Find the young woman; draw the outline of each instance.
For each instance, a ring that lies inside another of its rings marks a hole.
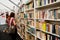
[[[11,34],[10,34],[13,40],[16,40],[17,29],[15,19],[15,13],[11,12],[10,15],[10,24],[8,25],[16,27],[15,28],[15,32]]]

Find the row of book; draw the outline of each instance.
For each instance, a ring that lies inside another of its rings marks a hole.
[[[60,19],[60,15],[59,17],[60,13],[60,8],[58,9],[53,9],[49,10],[51,9],[43,10],[39,11],[35,13],[36,17],[34,18],[43,19]]]
[[[35,40],[35,37],[28,33],[26,35],[26,40]]]
[[[25,38],[25,25],[24,24],[20,24],[20,35],[21,35],[24,40]]]
[[[31,25],[31,28],[28,24],[27,29],[27,30],[33,34],[35,34],[35,27],[34,29]]]
[[[60,0],[36,0],[36,6],[41,6],[49,4],[55,2],[60,1]]]
[[[23,6],[18,10],[21,12],[25,11],[24,10],[24,6]]]
[[[35,18],[40,19],[60,19],[60,8],[58,9],[50,9],[52,10],[49,9],[45,10],[37,11],[35,14],[36,15]],[[27,14],[21,13],[20,16],[22,18],[30,18],[28,19],[34,18],[34,14],[35,13],[25,13]]]
[[[55,24],[43,22],[41,23],[39,23],[39,27],[38,28],[43,31],[45,32],[49,32],[60,36],[60,25],[59,24]],[[48,35],[46,35],[46,34],[39,31],[36,32],[37,36],[38,37],[42,38],[44,40],[58,40],[59,39],[60,40],[60,39],[54,36]]]
[[[32,2],[30,3],[25,5],[25,9],[35,8],[34,7],[34,2]]]
[[[20,18],[24,18],[24,13],[20,13]]]
[[[27,22],[27,26],[28,25],[34,26],[34,20],[28,20]]]

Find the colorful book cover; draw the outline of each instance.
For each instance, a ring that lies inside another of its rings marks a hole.
[[[60,24],[58,27],[58,34],[60,37]],[[58,40],[60,40],[59,38]]]
[[[42,25],[42,30],[45,31],[46,31],[46,22],[43,22]]]
[[[38,6],[40,6],[40,1],[42,0],[38,0]]]
[[[54,19],[56,19],[56,9],[54,9]]]
[[[45,11],[42,11],[42,19],[44,19]]]
[[[39,22],[40,21],[36,20],[36,28],[39,28]]]
[[[40,6],[42,6],[42,0],[40,0]]]
[[[42,7],[44,4],[44,0],[42,0]]]
[[[58,29],[59,25],[55,25],[56,34],[58,35]],[[57,36],[56,39],[57,40],[58,40]]]
[[[46,0],[44,0],[44,5],[46,5]]]
[[[59,10],[58,8],[57,12],[56,16],[57,14],[57,19],[60,19],[60,8]]]
[[[42,39],[40,40],[46,40],[46,34],[44,33],[42,33]]]
[[[46,29],[49,33],[50,31],[50,24],[48,22],[46,25]]]
[[[55,25],[56,24],[52,24],[52,33],[56,34]],[[52,40],[55,40],[56,37],[54,36],[52,36]]]
[[[24,18],[27,18],[27,14],[24,14]]]

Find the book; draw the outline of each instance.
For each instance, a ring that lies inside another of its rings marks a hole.
[[[56,34],[55,25],[56,24],[52,24],[52,33]],[[56,37],[54,36],[52,36],[52,40],[55,40]]]
[[[46,5],[46,1],[48,0],[44,0],[44,5]]]
[[[44,19],[47,19],[47,10],[45,10]]]
[[[36,20],[36,28],[40,29],[39,28],[39,20]]]
[[[46,22],[43,22],[42,25],[42,30],[45,31],[46,31]]]
[[[40,40],[46,40],[46,34],[44,33],[42,33],[42,39]]]
[[[42,19],[42,11],[38,11],[39,15],[39,18]]]
[[[44,0],[42,0],[42,7],[44,4]]]
[[[57,23],[55,26],[56,33],[58,36],[58,29],[59,25]],[[57,40],[58,40],[57,36],[56,39]]]
[[[39,6],[39,0],[36,0],[36,5]]]
[[[56,15],[57,19],[60,19],[60,9],[56,10]]]
[[[55,0],[51,0],[51,3],[55,2],[53,1]]]
[[[56,17],[56,10],[54,8],[54,19],[58,19]]]
[[[42,19],[44,19],[45,11],[42,11]]]
[[[50,32],[50,24],[48,23],[46,23],[46,31]]]
[[[29,5],[29,9],[33,7],[33,3],[30,3]]]
[[[40,32],[38,31],[36,31],[37,38],[40,38]]]
[[[50,12],[50,16],[49,17],[50,19],[54,19],[56,16],[55,17],[53,16],[57,14],[54,14],[53,10],[50,10],[52,11],[48,11]]]
[[[38,18],[38,13],[36,11],[35,16],[36,14],[36,18]]]
[[[24,18],[27,18],[27,14],[24,14]]]
[[[46,0],[46,6],[48,4],[48,0]]]
[[[48,5],[50,2],[50,0],[48,0]]]
[[[29,18],[32,18],[32,13],[29,13]]]

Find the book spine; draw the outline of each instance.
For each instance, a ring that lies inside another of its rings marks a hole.
[[[54,8],[54,19],[56,19],[56,10]]]
[[[52,24],[53,28],[52,26],[52,33],[56,34],[55,25],[56,24]],[[54,36],[52,36],[52,40],[55,40],[56,37]]]
[[[44,0],[44,5],[46,5],[46,0]]]
[[[60,9],[59,9],[55,12],[57,12],[56,15],[57,15],[57,19],[60,19]]]
[[[42,30],[45,31],[46,31],[46,23],[44,21],[42,24]]]

